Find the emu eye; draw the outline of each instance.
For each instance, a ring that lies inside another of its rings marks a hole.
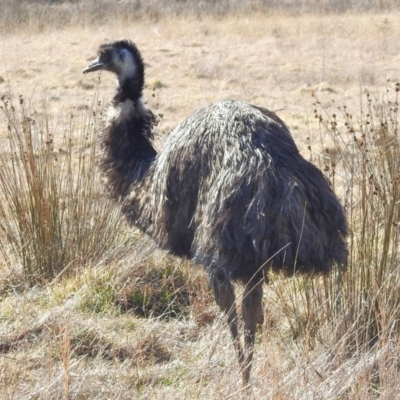
[[[126,51],[125,50],[121,50],[119,53],[119,58],[121,62],[123,62],[125,58],[126,54]]]

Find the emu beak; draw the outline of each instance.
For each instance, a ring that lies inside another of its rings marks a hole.
[[[83,73],[87,73],[92,72],[103,69],[106,64],[105,63],[100,61],[99,58],[97,58],[91,62],[83,71]]]

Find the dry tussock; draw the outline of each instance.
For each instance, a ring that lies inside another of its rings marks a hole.
[[[165,134],[195,108],[224,97],[238,98],[276,111],[290,126],[303,154],[321,166],[334,181],[352,217],[351,263],[348,275],[311,281],[297,278],[282,280],[277,275],[266,290],[264,328],[257,336],[251,393],[242,391],[237,361],[228,331],[212,300],[205,275],[155,250],[153,246],[125,227],[119,229],[119,243],[131,243],[129,250],[116,246],[88,265],[83,260],[73,273],[44,286],[21,287],[17,273],[21,266],[0,264],[0,392],[5,399],[102,399],[249,398],[298,399],[392,399],[399,398],[398,279],[397,233],[398,215],[396,197],[398,193],[396,176],[398,152],[396,97],[383,98],[387,108],[373,108],[360,114],[359,105],[366,85],[371,93],[381,93],[389,77],[395,83],[398,76],[400,27],[398,14],[265,14],[256,12],[215,18],[190,16],[136,19],[134,25],[128,19],[95,25],[71,25],[45,31],[9,32],[0,43],[0,94],[10,95],[16,102],[21,94],[36,107],[45,96],[49,103],[42,116],[61,115],[73,106],[83,112],[93,99],[98,77],[81,76],[81,70],[101,42],[127,36],[137,42],[147,62],[146,100],[161,117],[158,140],[161,147]],[[101,76],[106,98],[111,95],[113,84],[111,77]],[[0,141],[7,144],[7,122],[3,117],[0,121]],[[378,155],[380,150],[385,156],[367,160],[366,153]],[[379,115],[389,119],[378,119],[371,122],[371,115]],[[145,312],[137,312],[138,298]],[[395,84],[388,83],[391,93],[396,89]],[[352,296],[360,291],[364,297]]]

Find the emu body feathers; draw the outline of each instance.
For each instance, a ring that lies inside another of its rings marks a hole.
[[[154,221],[148,232],[163,247],[178,255],[186,256],[205,267],[210,274],[222,269],[229,280],[240,280],[246,283],[253,277],[264,273],[259,267],[281,269],[289,273],[296,271],[328,272],[334,263],[345,264],[347,255],[344,239],[347,227],[342,209],[325,176],[314,166],[301,157],[288,130],[282,121],[274,114],[239,101],[223,100],[197,111],[180,124],[168,138],[162,152],[155,158],[152,183],[150,187],[153,201],[149,204],[149,213]]]

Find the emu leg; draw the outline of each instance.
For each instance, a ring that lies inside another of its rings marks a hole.
[[[234,290],[232,285],[229,280],[224,277],[217,277],[219,276],[211,278],[211,285],[214,293],[215,301],[226,316],[233,339],[233,342],[238,355],[240,365],[244,364],[243,363],[244,357],[243,351],[238,334],[238,324]]]
[[[248,384],[250,376],[251,364],[253,356],[253,351],[255,338],[256,328],[258,322],[262,313],[262,297],[263,291],[262,286],[262,282],[258,282],[254,284],[254,281],[250,281],[246,286],[244,291],[242,303],[242,311],[244,322],[245,336],[244,361],[242,365],[243,382],[244,386]]]

